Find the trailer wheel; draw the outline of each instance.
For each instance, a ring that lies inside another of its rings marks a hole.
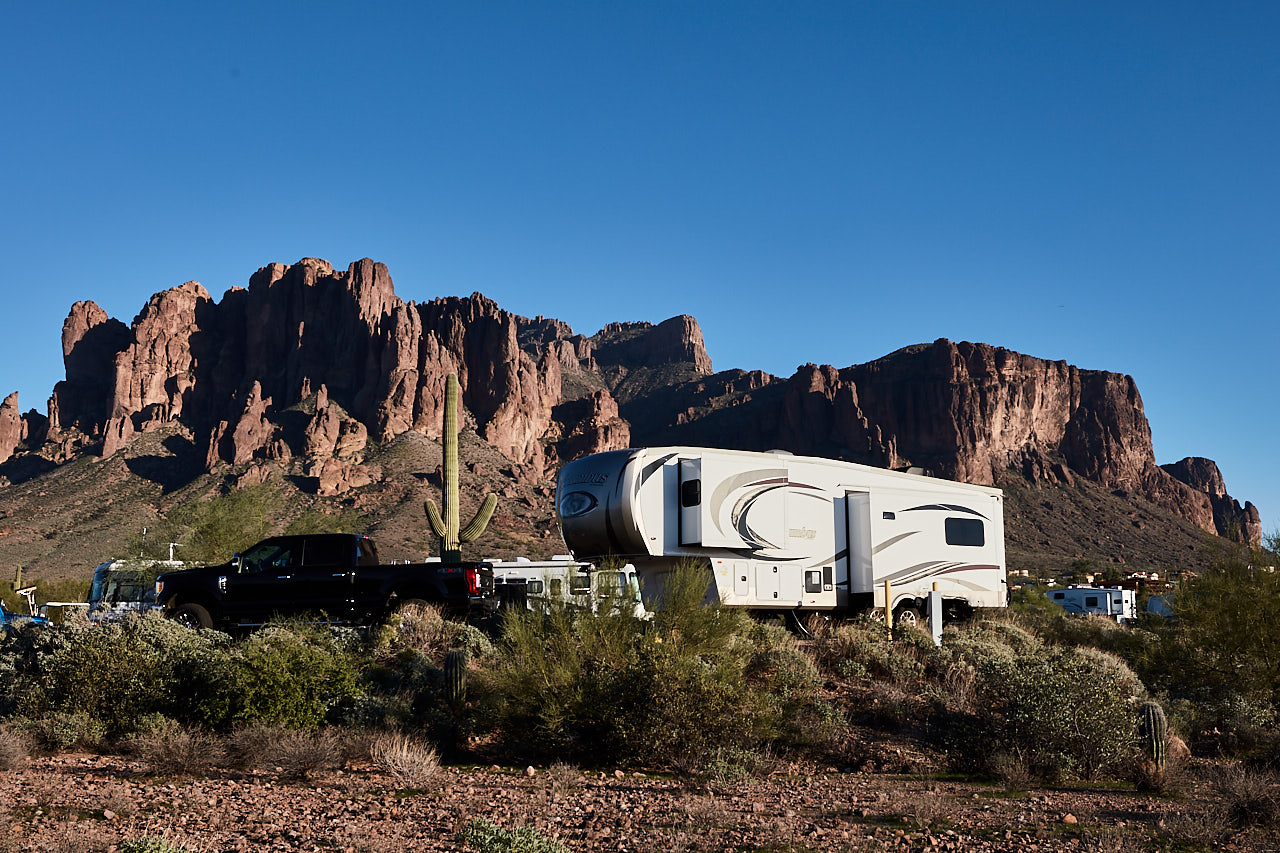
[[[915,607],[908,605],[900,605],[894,612],[894,623],[895,627],[923,628],[924,622],[923,618],[920,613]]]
[[[187,603],[179,606],[168,614],[169,618],[178,623],[192,629],[205,628],[211,628],[213,623],[209,611],[201,605],[193,603]]]

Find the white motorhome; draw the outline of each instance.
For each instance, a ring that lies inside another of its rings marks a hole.
[[[1060,606],[1069,613],[1085,615],[1104,615],[1115,619],[1118,623],[1127,624],[1137,620],[1136,591],[1115,587],[1102,588],[1090,586],[1077,586],[1073,585],[1061,590],[1050,590],[1048,594],[1049,600]]]
[[[558,555],[547,561],[534,561],[522,557],[512,561],[489,559],[484,561],[492,566],[496,591],[504,601],[521,603],[530,607],[545,607],[560,605],[588,608],[593,612],[599,612],[602,607],[624,606],[641,619],[647,615],[641,599],[639,584],[635,567],[629,564],[617,569],[601,569],[590,563],[576,560],[570,555]],[[512,594],[503,594],[506,589]]]
[[[1007,603],[1001,490],[822,458],[693,447],[665,447],[614,451],[591,455],[565,465],[559,476],[556,507],[564,541],[577,559],[597,562],[609,558],[628,560],[638,568],[646,603],[660,595],[663,576],[684,560],[705,563],[715,578],[710,592],[725,604],[765,610],[883,612],[887,580],[895,619],[916,623],[935,583],[950,617],[963,616],[976,607],[1000,607]]]

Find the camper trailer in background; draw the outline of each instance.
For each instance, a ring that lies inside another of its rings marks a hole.
[[[544,609],[557,605],[580,607],[598,614],[602,608],[621,607],[641,619],[647,616],[642,600],[635,567],[628,564],[619,569],[600,569],[588,562],[579,561],[568,555],[558,555],[547,561],[534,561],[524,558],[508,561],[485,559],[493,567],[496,590],[501,600],[510,605]]]
[[[129,613],[140,613],[155,609],[155,581],[159,574],[191,568],[189,564],[182,561],[134,558],[113,560],[100,564],[94,571],[88,606],[89,619],[96,621],[107,621],[119,618]]]
[[[660,596],[664,577],[683,561],[694,561],[709,569],[713,582],[709,593],[727,605],[774,611],[884,612],[886,580],[896,620],[916,624],[936,583],[948,616],[964,616],[976,608],[1007,605],[1003,527],[1003,496],[999,489],[814,457],[689,447],[666,447],[596,453],[563,466],[557,486],[556,509],[564,541],[578,560],[599,562],[609,558],[627,560],[637,568],[647,603]]]
[[[1117,587],[1103,588],[1073,585],[1061,590],[1049,590],[1048,595],[1050,601],[1060,606],[1069,613],[1085,615],[1102,615],[1110,617],[1122,624],[1129,624],[1137,619],[1136,591]]]

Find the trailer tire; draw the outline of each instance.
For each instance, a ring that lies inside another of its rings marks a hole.
[[[919,610],[910,605],[900,605],[894,612],[894,626],[897,628],[918,628],[923,629],[924,625],[924,620]]]
[[[192,629],[211,628],[213,624],[209,611],[201,605],[193,603],[187,603],[179,606],[168,613],[168,617],[179,624]]]

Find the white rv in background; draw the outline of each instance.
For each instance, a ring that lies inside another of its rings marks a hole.
[[[522,557],[512,561],[489,559],[484,560],[493,568],[495,589],[503,602],[530,607],[546,608],[556,605],[580,607],[598,614],[602,607],[624,607],[638,618],[646,618],[647,614],[641,598],[639,584],[635,567],[629,564],[617,569],[601,569],[588,562],[575,560],[571,555],[558,555],[547,561],[535,561]]]
[[[1117,587],[1103,588],[1088,586],[1073,586],[1060,590],[1049,590],[1048,595],[1050,601],[1062,607],[1066,612],[1084,615],[1104,615],[1112,618],[1121,624],[1128,624],[1137,620],[1136,591]]]
[[[683,560],[704,563],[714,578],[710,592],[726,605],[777,611],[883,612],[887,580],[896,619],[909,623],[919,620],[935,583],[950,617],[964,616],[975,607],[1002,607],[1007,601],[1001,490],[822,458],[693,447],[664,447],[593,454],[565,465],[559,478],[555,505],[564,540],[577,559],[597,562],[609,558],[627,560],[638,569],[646,604],[660,597],[663,577]]]

